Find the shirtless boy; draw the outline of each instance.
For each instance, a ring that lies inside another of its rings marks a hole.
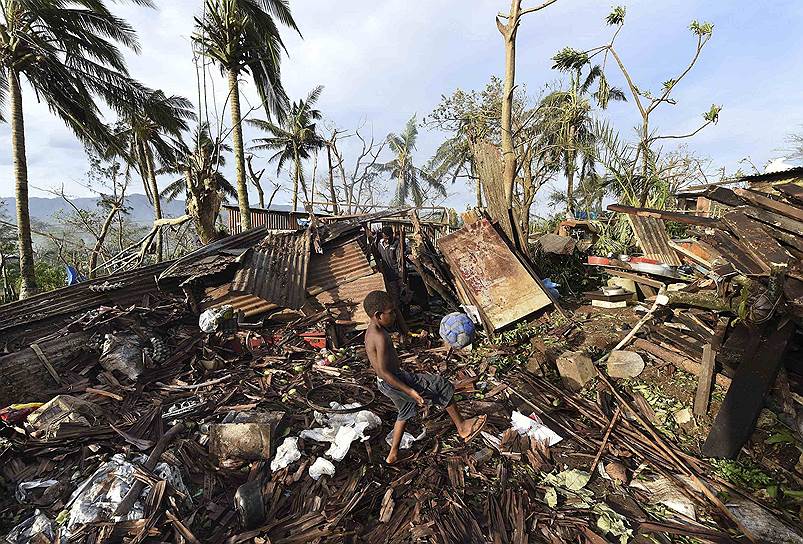
[[[398,356],[388,333],[396,318],[396,309],[390,296],[385,291],[373,291],[364,298],[363,306],[371,321],[365,335],[365,346],[368,357],[377,376],[379,390],[392,401],[399,412],[394,427],[391,448],[386,460],[389,465],[399,461],[399,446],[408,420],[416,415],[418,408],[425,408],[428,399],[434,404],[445,408],[452,420],[459,435],[468,443],[482,430],[488,416],[464,419],[453,400],[454,386],[440,375],[411,373],[400,369]]]

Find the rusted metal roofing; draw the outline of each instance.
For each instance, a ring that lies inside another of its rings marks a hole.
[[[231,284],[227,284],[217,287],[211,287],[206,289],[205,296],[200,305],[201,310],[219,307],[225,305],[230,305],[236,310],[241,311],[245,317],[249,317],[262,314],[280,308],[275,304],[271,303],[257,296],[249,294],[241,294],[231,293]]]
[[[252,228],[260,227],[264,227],[271,231],[293,231],[299,228],[309,219],[309,212],[297,212],[282,210],[276,210],[257,208],[250,208]],[[240,214],[238,206],[224,206],[227,212],[227,222],[229,230],[232,234],[238,234],[242,231],[240,225]],[[317,217],[322,219],[329,216],[324,214],[316,214]]]
[[[329,309],[336,319],[356,322],[359,328],[364,328],[369,323],[370,319],[363,309],[362,303],[369,292],[376,290],[385,290],[386,288],[382,274],[378,272],[346,283],[341,284],[331,289],[319,293],[314,297],[318,303]]]
[[[370,223],[386,217],[407,213],[411,208],[393,209],[353,217],[346,219],[342,219],[332,218],[332,220],[318,228],[318,232],[319,238],[322,243],[332,241],[348,234],[353,234],[359,231],[364,224]]]
[[[76,316],[90,309],[105,305],[125,306],[141,302],[144,296],[159,291],[155,278],[174,262],[168,261],[91,280],[40,294],[27,299],[6,304],[0,306],[0,338],[7,342],[23,337],[29,343],[59,328]]]
[[[291,233],[268,233],[256,247],[249,250],[244,259],[231,284],[231,292],[242,294],[251,294],[283,307],[294,309],[299,309],[304,304],[308,265],[310,256],[310,233],[306,229]]]
[[[198,277],[216,273],[220,271],[231,263],[235,259],[264,238],[269,231],[264,227],[257,227],[241,233],[229,236],[203,246],[179,259],[159,276],[159,282],[172,279],[184,279],[192,277]],[[217,259],[221,255],[234,258],[230,259]]]
[[[633,214],[628,214],[628,217],[631,222],[635,236],[646,257],[657,260],[670,266],[680,266],[681,262],[676,253],[669,244],[669,239],[664,221],[660,219],[652,217],[643,217]]]
[[[463,301],[477,306],[487,328],[494,331],[510,325],[551,304],[551,301],[537,279],[532,276],[511,250],[487,218],[482,219],[440,239],[438,245],[455,277],[462,286],[461,290],[470,300]]]
[[[307,292],[312,295],[334,287],[374,273],[374,270],[363,248],[355,238],[339,245],[327,246],[323,254],[313,254],[310,261],[309,272],[307,280]]]

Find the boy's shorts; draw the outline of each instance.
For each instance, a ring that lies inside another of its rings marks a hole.
[[[441,376],[434,374],[428,374],[412,373],[400,370],[397,375],[398,378],[421,395],[425,400],[441,407],[446,407],[451,403],[454,393],[454,388],[452,384]],[[410,396],[378,378],[378,389],[391,400],[398,411],[397,421],[406,421],[416,415],[418,410],[418,405]]]

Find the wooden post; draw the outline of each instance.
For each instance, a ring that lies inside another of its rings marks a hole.
[[[694,401],[693,412],[695,416],[701,416],[707,414],[715,367],[715,359],[728,325],[728,318],[721,318],[718,323],[714,334],[710,342],[704,345],[703,350],[701,372],[698,381],[697,389]]]
[[[753,349],[748,349],[738,367],[730,387],[702,449],[703,456],[708,457],[734,458],[752,433],[759,414],[764,404],[766,395],[774,383],[790,338],[795,328],[793,321],[787,320],[778,324],[772,324],[764,330],[764,335]]]

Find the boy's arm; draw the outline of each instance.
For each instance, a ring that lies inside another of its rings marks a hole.
[[[419,393],[410,387],[396,376],[397,375],[389,370],[390,353],[388,349],[388,339],[383,335],[375,341],[376,351],[376,362],[375,369],[377,376],[387,383],[391,386],[406,394],[414,400],[420,407],[426,403]]]

